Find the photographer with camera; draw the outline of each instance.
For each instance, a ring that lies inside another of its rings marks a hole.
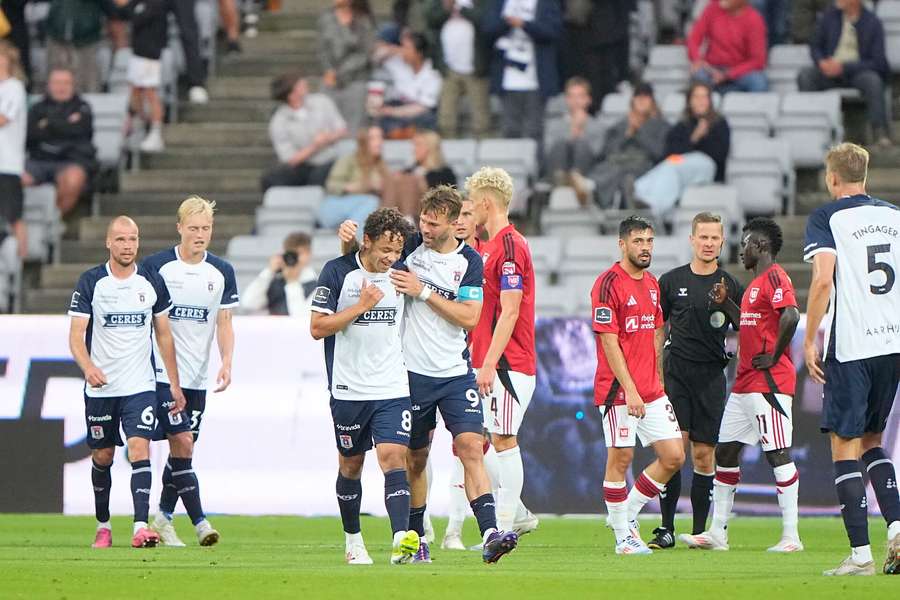
[[[271,315],[282,315],[297,316],[308,312],[312,293],[316,287],[317,273],[309,265],[311,257],[311,237],[302,231],[288,234],[283,243],[284,252],[272,256],[267,267],[249,284],[241,296],[241,305],[244,310],[252,312],[265,310]]]

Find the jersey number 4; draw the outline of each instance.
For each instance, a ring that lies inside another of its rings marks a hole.
[[[870,292],[875,295],[883,295],[889,293],[894,286],[896,274],[894,268],[886,262],[876,260],[878,254],[886,253],[890,253],[891,249],[891,244],[867,245],[868,267],[868,273],[870,274],[876,271],[884,272],[885,282],[881,285],[870,285]]]

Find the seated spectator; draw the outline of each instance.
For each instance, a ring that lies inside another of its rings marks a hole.
[[[568,185],[573,172],[583,176],[596,161],[602,149],[603,139],[603,125],[588,112],[592,102],[592,88],[590,83],[582,77],[573,77],[567,81],[565,89],[565,101],[567,110],[565,114],[547,120],[544,130],[545,169],[553,178],[557,185]]]
[[[0,221],[0,232],[9,224],[16,238],[18,254],[23,259],[27,254],[27,234],[23,217],[24,201],[21,178],[23,174],[25,158],[27,110],[27,96],[23,80],[24,75],[19,59],[19,52],[16,47],[4,40],[0,40]]]
[[[47,94],[31,107],[28,116],[27,148],[29,156],[26,162],[23,183],[27,186],[51,183],[56,184],[57,204],[60,212],[65,215],[74,208],[98,167],[93,139],[93,117],[90,105],[75,93],[75,82],[73,72],[67,69],[57,68],[50,71],[47,84]]]
[[[726,120],[715,111],[712,101],[712,88],[703,82],[693,82],[688,91],[684,117],[667,133],[664,151],[665,160],[636,180],[634,186],[634,195],[637,203],[647,206],[660,218],[676,205],[686,187],[724,181],[727,157],[730,149],[730,129]]]
[[[670,126],[661,114],[654,98],[652,85],[642,82],[636,86],[630,102],[630,109],[627,116],[612,126],[607,132],[599,163],[588,172],[586,181],[578,173],[572,178],[579,199],[587,196],[584,190],[596,189],[596,198],[602,208],[608,208],[614,205],[619,198],[628,193],[629,184],[648,171],[665,156],[665,145]]]
[[[399,211],[413,221],[417,221],[421,206],[421,198],[428,189],[441,185],[457,186],[457,178],[454,172],[445,162],[441,148],[441,137],[433,131],[419,131],[413,138],[414,164],[399,173],[392,174],[388,181],[388,186],[384,194],[383,206],[397,207]]]
[[[336,142],[346,136],[347,131],[346,124],[332,100],[325,94],[309,93],[307,80],[299,74],[290,74],[277,78],[272,85],[272,97],[281,103],[274,113],[269,124],[269,135],[280,164],[263,175],[261,185],[263,192],[273,186],[323,185],[337,157]]]
[[[288,234],[283,243],[284,252],[270,256],[269,263],[247,287],[241,295],[241,307],[248,311],[266,311],[271,315],[284,315],[297,316],[307,313],[317,281],[317,272],[309,265],[311,257],[311,237],[302,231]]]
[[[760,14],[743,0],[720,0],[709,3],[691,30],[687,40],[688,53],[694,78],[709,84],[722,94],[729,91],[762,92],[769,90],[765,72],[767,57],[766,26]]]
[[[101,40],[104,36],[105,17],[118,16],[118,8],[112,0],[51,0],[46,21],[47,43],[47,58],[50,68],[64,68],[73,72],[78,90],[82,93],[100,92],[101,87],[100,71],[97,58],[97,53]]]
[[[327,194],[320,208],[318,216],[319,225],[324,228],[335,228],[345,220],[349,219],[362,224],[368,215],[379,207],[380,201],[385,185],[391,174],[382,156],[383,132],[379,127],[373,126],[365,129],[360,129],[357,135],[357,151],[353,154],[342,157],[335,163],[328,176],[325,186]]]
[[[890,146],[884,89],[890,73],[886,56],[884,28],[877,16],[863,6],[861,0],[837,0],[836,5],[826,10],[816,28],[810,47],[814,66],[804,68],[798,75],[798,86],[801,91],[817,91],[840,87],[852,87],[858,89],[866,103],[873,140],[882,146]]]
[[[484,19],[483,26],[485,36],[493,48],[491,67],[491,92],[500,95],[502,103],[501,134],[507,138],[529,137],[541,144],[543,140],[544,109],[547,100],[560,92],[560,86],[556,46],[563,29],[560,0],[492,0]]]
[[[455,137],[462,134],[459,128],[460,98],[468,99],[472,136],[478,138],[486,137],[491,123],[488,72],[489,52],[481,30],[481,22],[488,0],[429,0],[427,17],[435,37],[439,41],[437,45],[439,61],[443,82],[438,112],[438,124],[443,137]]]
[[[386,136],[391,139],[410,139],[415,129],[437,129],[436,110],[441,91],[442,80],[440,74],[433,68],[431,59],[427,58],[429,46],[424,34],[406,30],[402,33],[399,46],[382,45],[376,53],[376,59],[382,61],[382,66],[389,75],[389,81],[384,103],[375,109],[375,116],[379,119],[379,123]]]
[[[832,0],[792,0],[791,29],[790,31],[793,44],[807,44],[811,43],[818,22],[823,12],[833,4]]]
[[[789,17],[788,19],[789,5],[789,0],[750,0],[752,6],[761,16],[766,26],[767,34],[767,47],[771,48],[773,45],[786,43],[788,35]]]

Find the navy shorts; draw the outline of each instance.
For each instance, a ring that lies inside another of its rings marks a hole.
[[[867,433],[883,433],[897,392],[900,379],[900,354],[892,354],[842,363],[832,359],[825,360],[824,369],[825,378],[823,411],[821,428],[823,432],[832,432],[843,438],[858,438]]]
[[[412,437],[410,441],[410,449],[420,449],[428,446],[430,442],[430,434],[436,427],[438,408],[448,430],[454,438],[461,433],[470,432],[481,434],[483,430],[483,414],[482,403],[477,387],[474,373],[470,371],[467,375],[444,378],[436,378],[413,373],[408,374],[412,405]]]
[[[175,415],[170,415],[169,411],[175,403],[171,396],[170,385],[165,383],[157,383],[157,417],[159,423],[154,440],[164,440],[170,435],[191,431],[195,442],[198,437],[206,402],[206,390],[182,389],[186,402],[185,410]]]
[[[85,417],[87,429],[87,444],[92,450],[124,445],[119,429],[120,423],[126,439],[138,436],[149,440],[153,438],[156,427],[156,392],[148,391],[133,395],[118,397],[90,397],[85,394]]]
[[[393,443],[409,446],[412,423],[412,417],[409,398],[363,401],[336,400],[332,397],[330,403],[334,426],[335,438],[338,450],[343,456],[355,456],[366,452],[379,443]]]

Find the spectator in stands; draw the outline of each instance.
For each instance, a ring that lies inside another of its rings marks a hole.
[[[604,129],[600,122],[589,113],[592,100],[592,86],[585,78],[575,76],[566,82],[565,93],[566,113],[557,117],[552,117],[547,120],[544,129],[545,170],[553,179],[557,185],[574,185],[579,192],[579,198],[586,201],[585,185],[575,184],[575,180],[580,182],[596,161],[602,149]]]
[[[131,22],[131,40],[132,52],[128,65],[127,77],[131,88],[130,95],[130,113],[137,116],[150,124],[150,130],[139,145],[141,151],[147,153],[163,152],[165,146],[162,135],[163,107],[159,92],[161,81],[161,55],[168,42],[168,13],[167,0],[115,0]],[[144,112],[148,107],[150,112],[148,119]]]
[[[491,5],[486,13],[483,24],[485,36],[494,49],[491,67],[491,92],[501,95],[502,105],[501,134],[508,138],[530,137],[542,145],[543,135],[544,110],[547,99],[559,93],[560,85],[558,68],[557,43],[563,31],[561,10],[559,0],[491,0]]]
[[[783,44],[787,40],[788,34],[788,27],[789,0],[751,0],[751,5],[762,17],[766,26],[768,47],[778,44]]]
[[[346,124],[332,100],[325,94],[309,93],[307,80],[301,74],[293,73],[276,78],[272,84],[272,98],[281,103],[274,113],[269,124],[269,135],[280,164],[263,175],[261,185],[263,191],[273,186],[323,185],[337,157],[336,142],[346,136],[347,130]]]
[[[185,73],[189,88],[189,101],[193,104],[206,104],[208,100],[208,94],[205,88],[206,72],[205,65],[200,54],[200,44],[199,29],[196,18],[196,0],[170,0],[170,9],[176,20],[185,59]]]
[[[25,224],[22,219],[24,202],[21,177],[24,171],[27,109],[27,97],[23,81],[24,75],[19,59],[18,49],[10,43],[0,39],[0,219],[9,224],[17,240],[19,256],[24,258],[27,254],[27,241]]]
[[[90,105],[76,93],[74,75],[72,71],[62,68],[53,68],[48,76],[47,94],[31,107],[28,115],[27,146],[29,157],[26,162],[23,183],[28,186],[54,182],[56,188],[58,208],[62,214],[67,214],[74,208],[98,167],[93,139],[93,115]]]
[[[400,46],[382,44],[376,52],[376,59],[382,62],[382,66],[388,74],[390,79],[384,103],[375,110],[375,116],[379,118],[379,124],[389,139],[410,139],[416,129],[437,129],[436,110],[441,91],[442,79],[428,57],[429,45],[424,34],[406,30],[401,35]]]
[[[242,48],[239,40],[240,32],[240,18],[236,0],[218,0],[220,25],[225,35],[226,46],[225,49],[226,55],[231,54],[242,53]]]
[[[427,30],[426,17],[425,18],[427,0],[394,0],[391,6],[391,19],[379,29],[378,36],[380,40],[392,45],[400,45],[401,35],[404,30],[408,30],[424,34]]]
[[[68,69],[74,74],[78,90],[83,93],[99,92],[101,88],[100,72],[97,57],[99,44],[104,35],[104,17],[117,15],[118,10],[113,0],[51,0],[46,22],[48,62],[50,69],[59,67]]]
[[[636,205],[649,207],[659,217],[665,215],[677,202],[687,186],[705,184],[715,181],[724,182],[726,162],[730,147],[730,129],[726,120],[715,111],[712,101],[712,89],[707,83],[693,82],[688,90],[684,117],[667,133],[664,151],[664,160],[634,182],[634,193]]]
[[[688,53],[694,78],[710,84],[718,91],[724,93],[729,91],[762,92],[769,90],[765,70],[767,59],[767,46],[766,27],[761,15],[744,0],[721,0],[710,2],[694,25],[687,39]]]
[[[311,253],[311,237],[302,231],[288,234],[283,243],[283,252],[271,256],[268,264],[247,287],[241,295],[241,307],[248,311],[266,311],[271,315],[284,315],[297,316],[308,313],[312,295],[316,287],[317,273],[310,265]]]
[[[886,57],[884,29],[880,19],[862,5],[861,0],[837,0],[835,6],[826,10],[819,22],[810,46],[814,66],[804,68],[798,75],[798,86],[801,91],[816,91],[840,87],[852,87],[859,90],[866,104],[874,141],[882,146],[890,146],[892,142],[888,134],[888,117],[884,91],[890,72]]]
[[[365,129],[360,129],[357,134],[357,151],[353,154],[341,157],[332,168],[325,185],[327,194],[320,208],[318,216],[319,226],[326,228],[335,228],[347,218],[362,224],[368,215],[379,207],[381,195],[391,174],[382,156],[383,132],[378,126],[372,126]]]
[[[825,10],[833,4],[832,0],[792,0],[791,29],[791,38],[794,44],[807,44],[811,43],[819,19]]]
[[[414,164],[400,172],[391,175],[384,193],[382,206],[397,207],[399,211],[415,222],[418,218],[421,207],[421,198],[428,189],[440,185],[456,186],[458,182],[456,174],[446,163],[441,148],[441,138],[435,131],[418,131],[413,138]]]
[[[438,125],[443,137],[455,137],[462,134],[458,127],[460,112],[460,99],[464,96],[468,99],[472,134],[476,139],[485,137],[490,127],[489,82],[487,78],[489,58],[489,51],[481,30],[481,23],[488,0],[429,0],[427,17],[434,36],[438,41],[436,55],[443,78],[443,82],[438,113]]]
[[[371,58],[375,42],[374,24],[368,0],[334,0],[334,6],[319,17],[317,26],[319,59],[324,71],[322,78],[324,88],[334,101],[347,122],[350,133],[354,134],[364,123],[367,85],[371,69]]]
[[[630,109],[627,116],[612,126],[607,133],[600,160],[587,174],[587,180],[576,174],[572,179],[578,198],[585,198],[591,190],[596,190],[596,198],[602,208],[612,207],[618,198],[627,195],[633,182],[649,170],[665,156],[665,144],[670,126],[661,115],[650,84],[642,83],[636,86],[630,102]]]

